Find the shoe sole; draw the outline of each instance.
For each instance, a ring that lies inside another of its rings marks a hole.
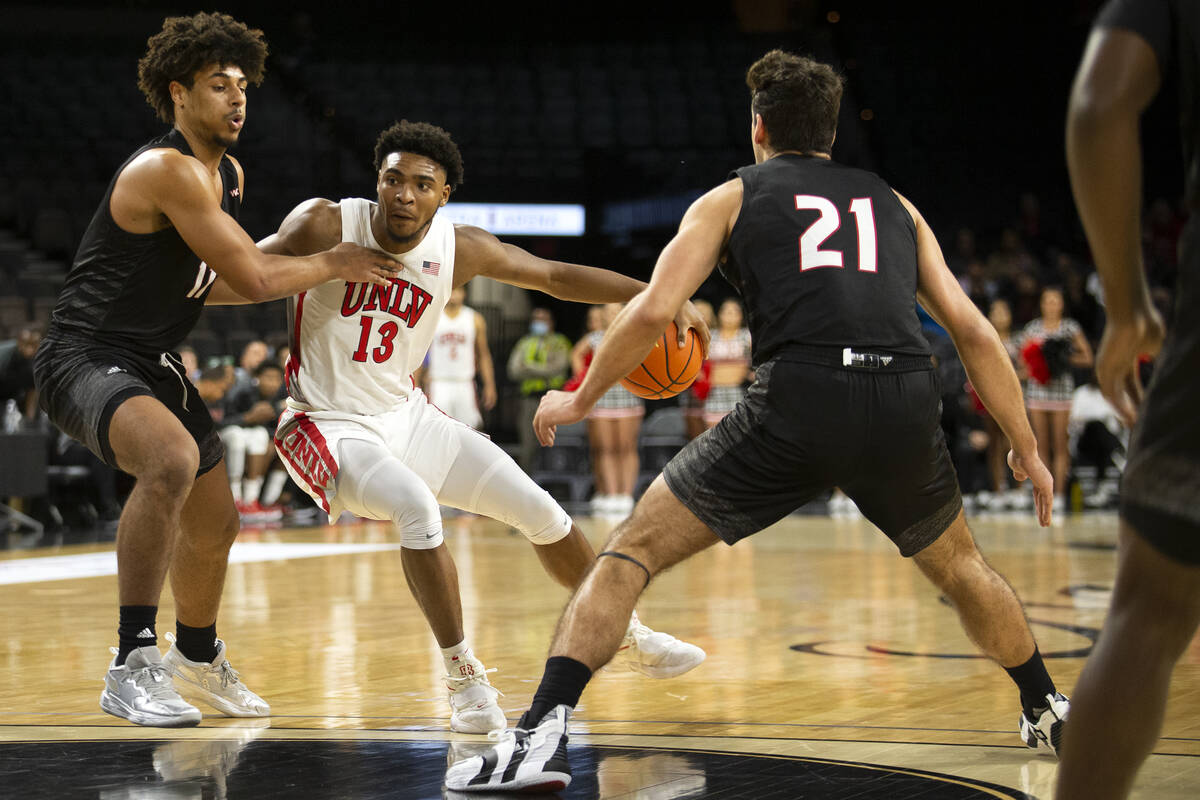
[[[517,780],[499,785],[469,785],[458,788],[448,787],[453,791],[468,793],[499,792],[510,792],[528,794],[554,792],[563,790],[570,784],[572,776],[567,773],[550,771],[542,773],[535,777],[522,780]]]
[[[171,728],[192,727],[198,725],[202,717],[198,710],[194,719],[189,715],[170,717],[161,717],[145,714],[134,710],[117,698],[104,691],[100,698],[100,706],[102,710],[109,714],[142,726]]]

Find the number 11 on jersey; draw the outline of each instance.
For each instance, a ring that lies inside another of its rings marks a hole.
[[[839,229],[841,223],[838,209],[828,198],[814,195],[795,195],[796,210],[816,210],[821,214],[801,235],[799,240],[800,262],[801,271],[825,267],[844,268],[843,251],[821,248],[822,244]],[[858,271],[877,273],[877,247],[876,232],[871,197],[853,198],[848,210],[855,217],[859,260]]]

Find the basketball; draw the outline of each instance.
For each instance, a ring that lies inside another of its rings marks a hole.
[[[653,348],[640,365],[621,380],[621,385],[632,393],[643,399],[654,400],[670,398],[685,390],[692,384],[699,372],[703,361],[703,351],[695,331],[687,330],[687,343],[682,349],[676,346],[677,329],[673,321],[655,343]]]

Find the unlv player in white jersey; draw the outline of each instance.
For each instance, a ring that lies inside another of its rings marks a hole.
[[[484,733],[507,725],[483,666],[465,641],[456,568],[443,542],[439,503],[495,518],[522,531],[532,543],[547,573],[570,590],[580,584],[596,556],[588,541],[548,493],[536,485],[505,452],[482,435],[431,406],[411,377],[429,350],[439,318],[453,288],[479,274],[565,299],[593,303],[625,301],[643,289],[643,283],[607,270],[542,260],[475,227],[457,226],[435,214],[462,178],[462,156],[449,134],[432,124],[402,122],[382,132],[375,148],[378,199],[310,200],[298,206],[260,247],[268,253],[305,254],[323,252],[344,242],[358,242],[388,254],[402,267],[389,288],[334,280],[296,296],[291,304],[292,352],[287,371],[290,398],[275,435],[276,446],[290,474],[334,519],[344,509],[366,518],[393,521],[401,531],[405,576],[445,656],[453,731]],[[640,625],[635,614],[628,625],[626,650],[631,668],[655,677],[671,677],[692,669],[706,657],[701,649]],[[698,313],[689,306],[676,320],[681,330],[692,327],[709,336]]]
[[[478,373],[481,383],[483,408],[489,410],[494,407],[497,399],[492,359],[487,344],[486,324],[482,315],[464,304],[466,289],[462,286],[455,286],[442,314],[438,320],[424,373],[424,385],[431,401],[448,415],[477,429],[484,427],[476,394],[475,378]]]

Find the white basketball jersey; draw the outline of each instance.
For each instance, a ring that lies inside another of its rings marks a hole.
[[[464,305],[454,319],[443,313],[439,318],[429,356],[429,375],[432,380],[449,380],[468,381],[474,378],[476,369],[475,358],[476,312]]]
[[[421,365],[452,287],[455,246],[455,227],[446,217],[435,215],[421,244],[400,256],[383,253],[401,264],[403,268],[386,289],[372,284],[331,281],[290,298],[289,313],[292,351],[285,374],[292,404],[307,410],[334,410],[365,415],[382,413],[400,405],[413,390],[412,373]],[[359,197],[341,200],[342,240],[382,251],[369,225],[375,203]]]

